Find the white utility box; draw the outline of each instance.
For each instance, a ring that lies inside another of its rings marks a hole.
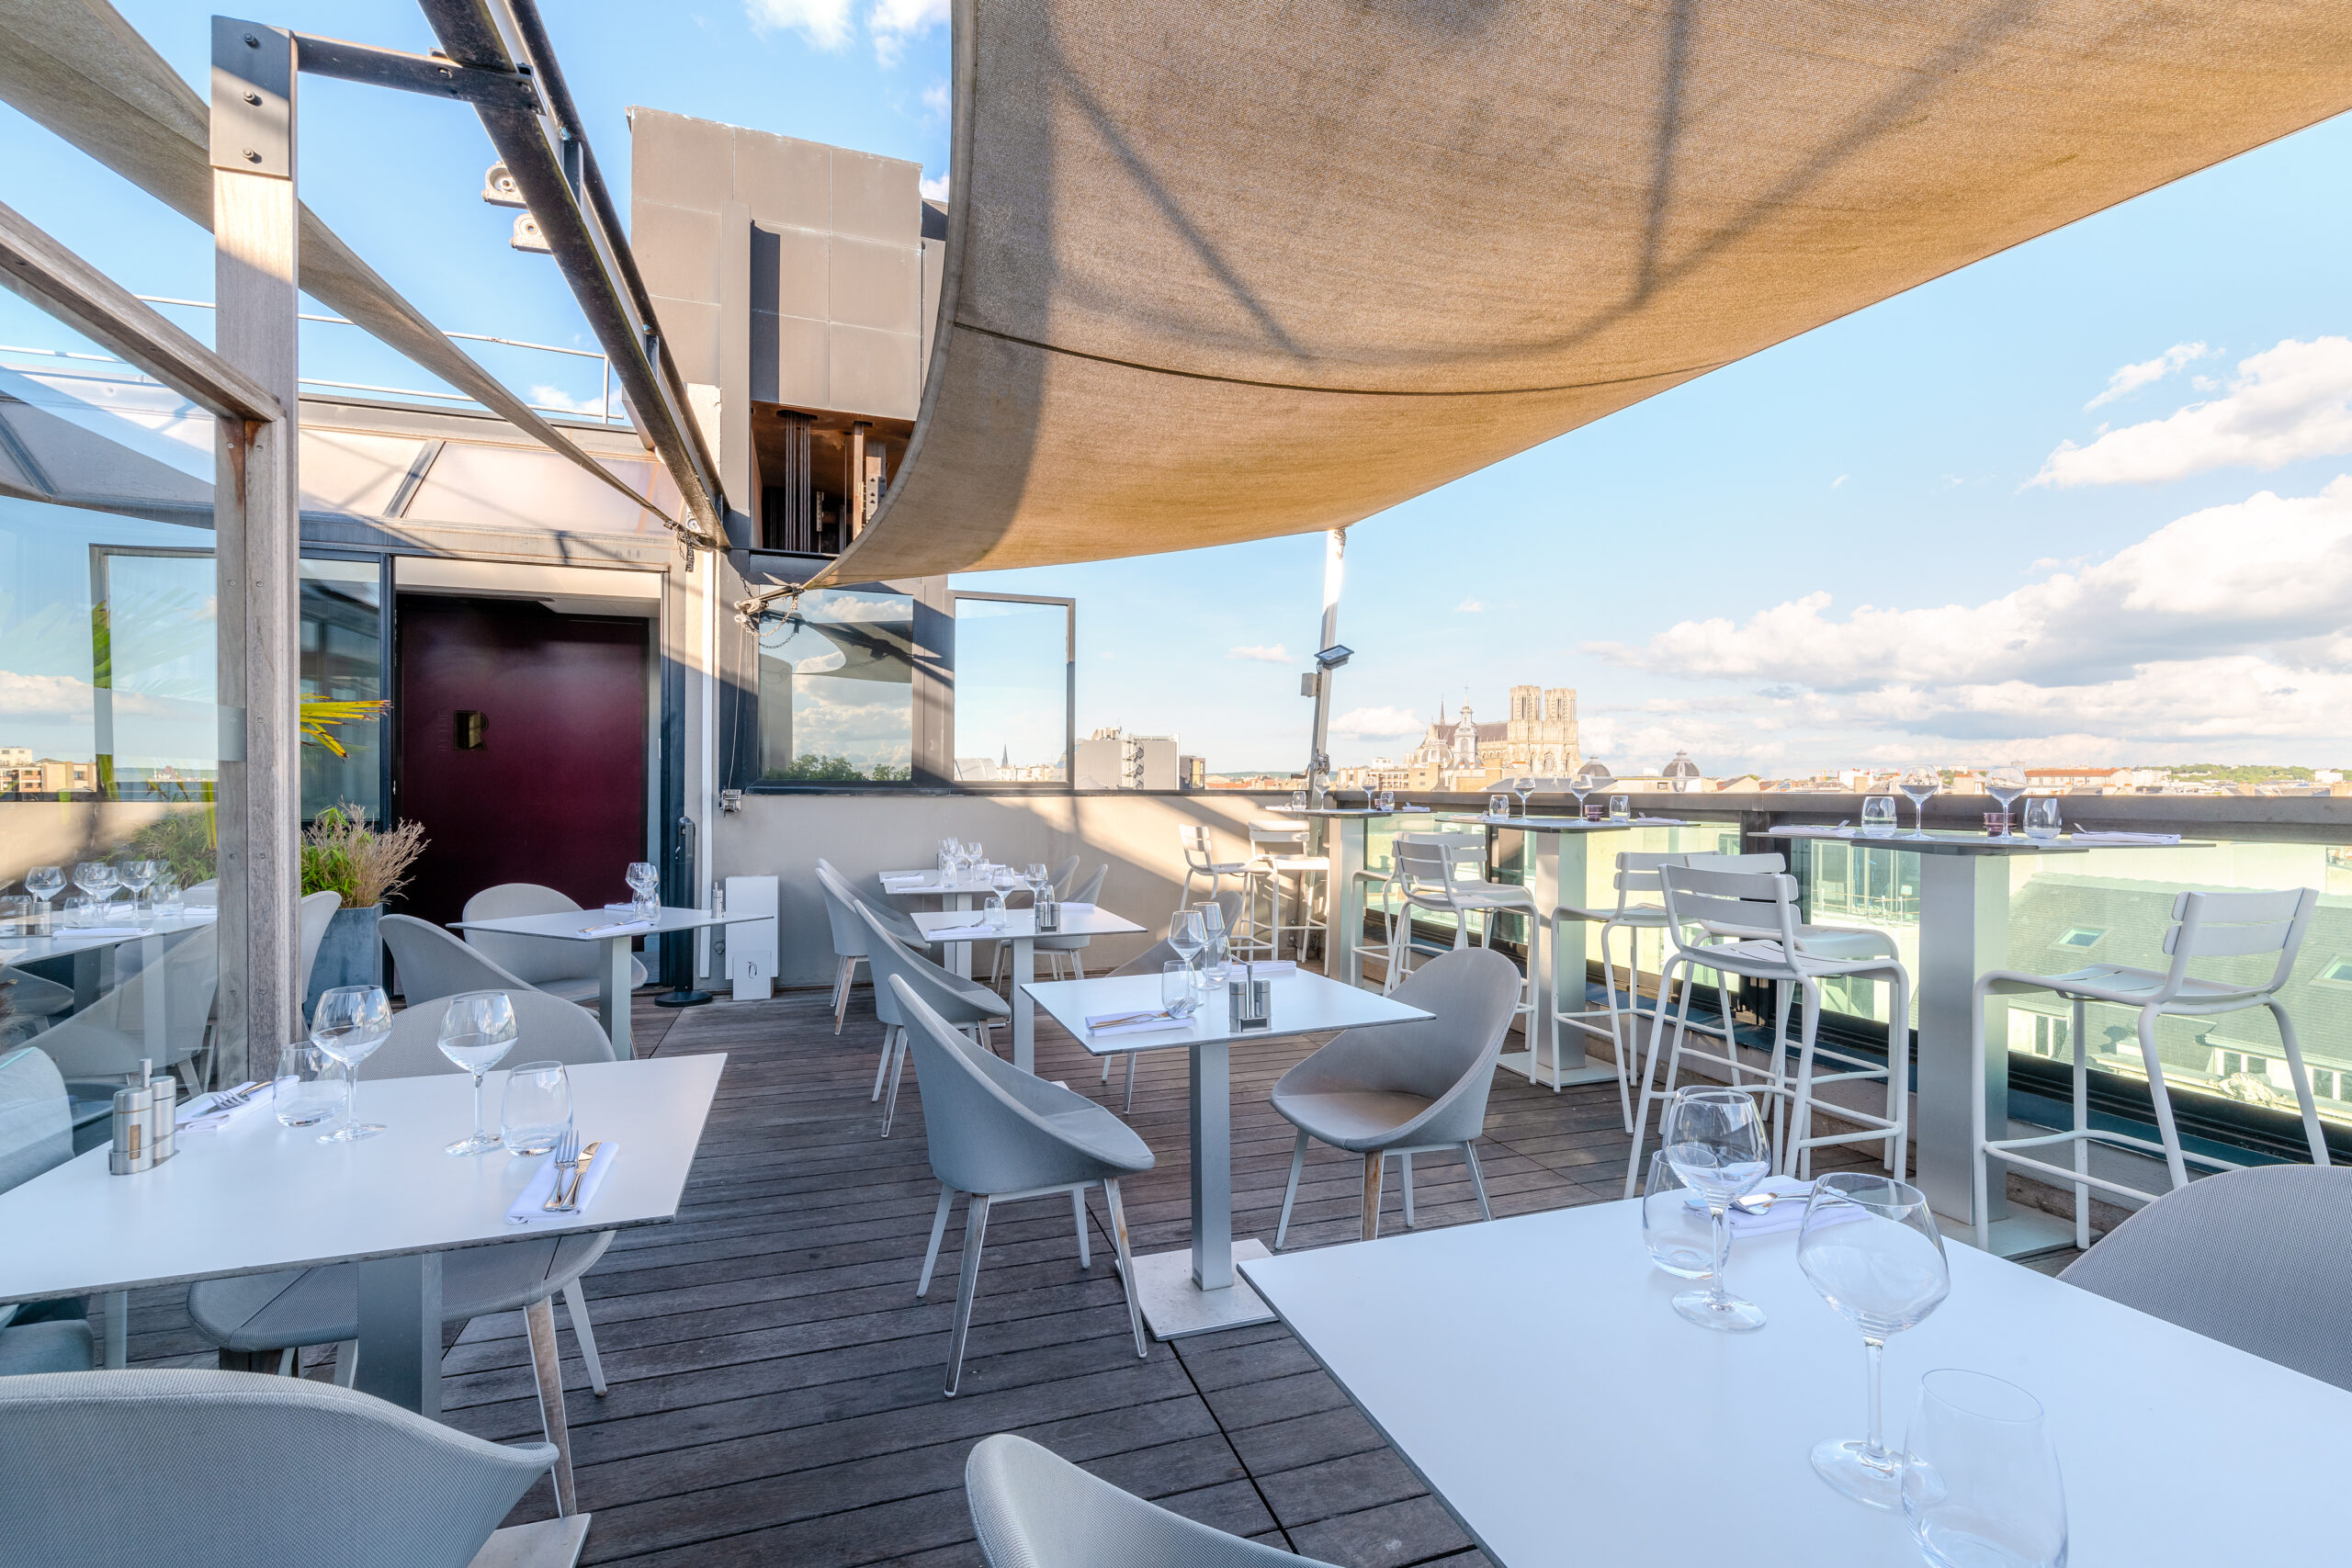
[[[759,915],[765,918],[729,924],[725,929],[726,974],[735,1000],[765,999],[772,996],[779,953],[778,913],[779,879],[774,875],[729,876],[724,879],[725,907],[730,916]]]

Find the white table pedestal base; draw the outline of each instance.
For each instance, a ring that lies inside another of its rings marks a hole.
[[[2071,1220],[2033,1209],[2012,1206],[2007,1217],[1989,1223],[1990,1251],[1996,1256],[2015,1259],[2075,1247],[2076,1231]],[[1952,1239],[1973,1245],[1973,1227],[1950,1226],[1944,1233]]]
[[[1136,1278],[1131,1287],[1155,1339],[1163,1340],[1276,1320],[1276,1314],[1238,1275],[1230,1287],[1214,1292],[1202,1290],[1192,1280],[1192,1250],[1188,1248],[1134,1258]],[[1271,1257],[1263,1243],[1247,1237],[1232,1242],[1231,1256],[1236,1264]]]
[[[1497,1066],[1520,1074],[1537,1086],[1550,1088],[1554,1083],[1554,1074],[1549,1062],[1538,1063],[1532,1051],[1504,1052],[1498,1057]],[[1602,1064],[1566,1068],[1557,1074],[1557,1084],[1562,1088],[1616,1082],[1617,1071],[1613,1066]]]

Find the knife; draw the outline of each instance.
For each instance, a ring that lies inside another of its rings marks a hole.
[[[560,1202],[555,1205],[557,1212],[576,1212],[579,1194],[587,1173],[601,1146],[601,1141],[589,1144],[582,1151],[567,1192]]]

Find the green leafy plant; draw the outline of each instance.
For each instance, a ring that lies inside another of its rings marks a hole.
[[[200,809],[175,811],[145,825],[130,837],[124,852],[129,857],[160,861],[184,887],[209,880],[217,874],[218,850],[215,808],[208,804]]]
[[[379,830],[370,826],[356,807],[346,803],[322,812],[305,834],[301,849],[302,894],[328,891],[338,893],[347,909],[380,905],[405,885],[408,873],[427,845],[422,826],[406,820]]]

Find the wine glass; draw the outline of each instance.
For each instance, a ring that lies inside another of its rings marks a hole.
[[[1196,956],[1206,944],[1205,926],[1199,908],[1184,908],[1177,911],[1171,918],[1169,935],[1170,945],[1181,957],[1190,972]]]
[[[1597,762],[1587,762],[1580,765],[1572,777],[1569,785],[1578,803],[1578,817],[1584,817],[1584,803],[1588,795],[1600,790],[1612,781],[1612,775]],[[1618,797],[1612,796],[1611,803],[1613,812]]]
[[[485,1074],[509,1053],[519,1033],[508,994],[497,990],[461,993],[449,998],[437,1036],[438,1048],[448,1060],[473,1077],[474,1130],[471,1136],[446,1145],[445,1153],[453,1156],[478,1154],[502,1146],[502,1135],[485,1129],[482,1113],[482,1086]]]
[[[1529,802],[1534,789],[1535,779],[1522,776],[1511,786],[1518,798],[1520,818],[1524,818],[1529,815]]]
[[[119,863],[116,868],[117,880],[131,894],[132,911],[135,915],[147,890],[163,869],[160,862],[145,859],[129,859]]]
[[[359,986],[331,988],[322,995],[312,1018],[311,1043],[344,1067],[345,1082],[345,1110],[341,1126],[319,1136],[321,1142],[356,1141],[385,1131],[382,1124],[358,1122],[356,1107],[358,1066],[390,1033],[392,1016],[389,998],[379,986]]]
[[[62,868],[57,865],[37,865],[28,869],[24,880],[25,888],[39,901],[38,918],[40,929],[43,931],[50,929],[50,903],[67,885]]]
[[[2060,1568],[2067,1560],[2068,1530],[2062,1473],[2040,1403],[2023,1389],[1985,1373],[1942,1368],[1923,1375],[1918,1401],[1905,1437],[1901,1488],[1904,1512],[1926,1560],[1939,1568],[1998,1563],[2021,1568]]]
[[[1024,869],[1024,876],[1034,897],[1044,893],[1049,885],[1050,875],[1048,869],[1043,863],[1029,863]]]
[[[1894,1509],[1902,1496],[1902,1460],[1882,1442],[1882,1363],[1886,1337],[1918,1325],[1950,1294],[1949,1265],[1928,1202],[1917,1189],[1884,1175],[1839,1171],[1818,1179],[1806,1207],[1798,1246],[1798,1265],[1821,1295],[1860,1331],[1867,1352],[1869,1416],[1866,1439],[1825,1439],[1811,1450],[1812,1466],[1834,1489],[1870,1506]]]
[[[2045,841],[2053,840],[2059,836],[2062,825],[2062,810],[2060,798],[2056,796],[2042,796],[2027,799],[2023,821],[2025,835],[2030,839]]]
[[[1988,795],[1995,798],[2005,815],[2013,812],[2015,801],[2025,793],[2028,783],[2026,773],[2021,765],[2012,763],[1993,767],[1985,773],[1985,788]]]
[[[1225,977],[1227,960],[1227,936],[1222,907],[1213,902],[1200,908],[1196,912],[1202,922],[1204,936],[1202,966],[1204,984],[1213,986],[1221,984]]]
[[[104,862],[77,863],[74,871],[74,880],[102,911],[116,886],[116,874],[112,865]]]
[[[1908,769],[1902,774],[1898,787],[1915,805],[1915,829],[1908,837],[1916,840],[1928,838],[1924,827],[1924,808],[1927,801],[1938,793],[1941,786],[1941,774],[1934,768],[1922,766]]]
[[[649,910],[655,906],[660,879],[658,868],[650,862],[634,862],[628,866],[626,879],[634,895],[633,904],[638,911]]]
[[[1688,1089],[1678,1091],[1663,1111],[1662,1140],[1668,1161],[1684,1182],[1705,1197],[1714,1233],[1712,1269],[1706,1287],[1677,1294],[1672,1303],[1679,1314],[1701,1326],[1730,1333],[1760,1329],[1766,1320],[1761,1307],[1728,1292],[1725,1280],[1730,1235],[1727,1212],[1733,1200],[1747,1193],[1770,1171],[1770,1139],[1754,1100],[1744,1090],[1726,1089]]]

